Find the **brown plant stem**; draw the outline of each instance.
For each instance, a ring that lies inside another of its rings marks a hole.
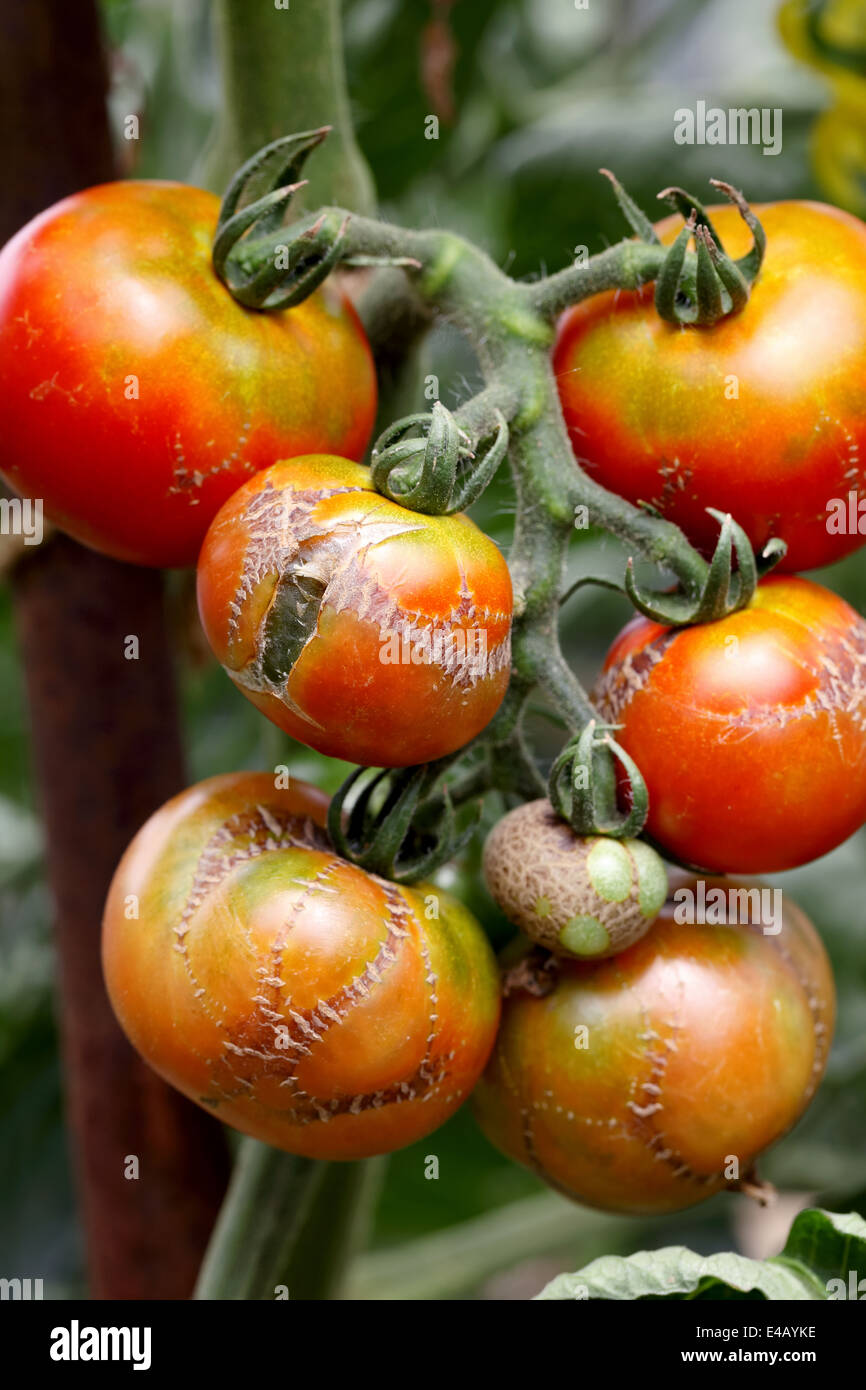
[[[221,1128],[158,1078],[133,1052],[116,1023],[103,986],[99,954],[101,912],[110,877],[129,839],[151,812],[184,784],[184,776],[160,575],[105,559],[60,536],[23,557],[10,578],[27,688],[37,786],[47,832],[48,872],[54,899],[60,984],[58,1005],[63,1046],[67,1116],[85,1228],[92,1297],[103,1299],[187,1298],[225,1186],[227,1161]],[[44,207],[75,190],[115,176],[105,109],[105,73],[96,9],[90,0],[69,7],[44,0],[0,0],[0,127],[8,172],[0,221],[0,241]],[[125,637],[139,637],[139,660],[125,659]],[[138,1161],[138,1178],[124,1176],[133,1155]]]

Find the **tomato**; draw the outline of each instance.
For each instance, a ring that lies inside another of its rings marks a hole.
[[[471,1090],[492,1049],[500,1008],[495,958],[479,925],[457,901],[427,884],[408,889],[383,881],[336,857],[324,833],[326,798],[304,782],[278,791],[270,774],[240,773],[209,779],[168,802],[137,834],[117,869],[107,900],[103,930],[103,964],[109,994],[120,1024],[144,1059],[173,1086],[238,1130],[293,1153],[324,1159],[353,1159],[393,1150],[423,1137],[445,1121]]]
[[[653,1214],[683,1209],[748,1176],[756,1157],[791,1127],[809,1103],[824,1070],[834,1025],[835,999],[830,966],[818,936],[802,912],[786,898],[780,924],[773,913],[748,912],[729,896],[716,924],[678,919],[698,916],[669,901],[646,936],[616,957],[590,962],[560,959],[555,987],[544,998],[518,991],[506,997],[495,1052],[474,1094],[473,1107],[484,1132],[497,1147],[576,1201],[615,1212]],[[511,965],[520,962],[525,946],[506,954]],[[724,890],[744,887],[724,881]]]
[[[310,456],[279,463],[250,479],[222,508],[204,540],[198,570],[199,609],[213,651],[237,686],[279,727],[320,752],[371,766],[404,766],[435,760],[463,746],[489,722],[502,700],[509,680],[512,591],[507,565],[497,547],[466,516],[435,517],[413,513],[374,492],[367,469],[337,457]]]
[[[711,552],[719,526],[705,511],[709,506],[734,515],[758,550],[774,535],[788,542],[784,568],[797,571],[831,563],[864,543],[866,530],[866,226],[848,213],[816,203],[786,202],[755,208],[769,238],[765,262],[745,308],[710,328],[681,328],[662,321],[654,310],[652,285],[636,293],[617,291],[597,295],[568,311],[561,322],[554,358],[562,407],[577,457],[600,484],[632,501],[649,503],[682,527],[697,546]],[[735,256],[746,251],[750,237],[735,208],[728,206],[708,210],[728,252]],[[664,242],[670,242],[683,222],[674,216],[657,226]]]
[[[620,726],[616,738],[639,766],[649,792],[648,834],[679,860],[721,872],[758,873],[792,868],[826,853],[855,831],[866,817],[866,622],[841,598],[811,581],[794,577],[771,577],[759,585],[750,606],[718,622],[675,630],[638,618],[629,623],[611,646],[594,696],[601,717]]]
[[[602,836],[580,837],[556,814],[550,802],[542,798],[515,808],[497,822],[484,844],[483,871],[488,892],[507,917],[533,940],[555,954],[573,954],[584,958],[614,955],[645,934],[665,900],[668,886],[665,866],[656,852],[643,841]]]
[[[167,182],[122,182],[89,189],[58,204],[31,221],[0,251],[0,415],[3,420],[0,471],[17,492],[43,500],[46,512],[58,525],[86,544],[122,560],[151,565],[194,565],[203,534],[221,504],[248,476],[282,456],[332,449],[356,459],[364,452],[375,418],[376,390],[370,350],[353,308],[328,285],[299,307],[271,315],[238,306],[211,269],[210,245],[219,209],[219,199],[201,190]]]

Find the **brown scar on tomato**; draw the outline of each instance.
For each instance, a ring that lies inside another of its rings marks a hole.
[[[422,928],[394,884],[370,875],[385,891],[391,911],[386,936],[358,976],[330,997],[302,1010],[293,1008],[282,977],[284,940],[308,896],[327,889],[327,877],[335,871],[336,862],[324,866],[308,883],[271,948],[271,960],[257,971],[260,993],[252,997],[253,1011],[240,1027],[227,1028],[223,1018],[214,1014],[193,972],[184,943],[193,918],[213,891],[240,865],[266,854],[292,848],[331,849],[326,832],[308,817],[295,816],[280,809],[258,805],[253,813],[241,811],[216,829],[198,859],[191,887],[175,932],[199,1006],[225,1035],[222,1055],[213,1062],[210,1089],[199,1101],[215,1108],[252,1090],[256,1081],[270,1077],[291,1090],[293,1109],[282,1116],[288,1126],[324,1123],[341,1114],[356,1115],[367,1109],[437,1096],[448,1077],[455,1051],[437,1053],[438,983]],[[398,959],[402,942],[410,937],[412,921],[420,934],[419,945],[428,988],[429,1026],[424,1057],[412,1074],[382,1090],[327,1100],[308,1094],[299,1083],[298,1067],[333,1028],[344,1022],[357,1002],[367,999]],[[446,1096],[446,1103],[463,1095],[461,1087]]]
[[[314,513],[318,502],[355,490],[348,486],[317,490],[286,494],[269,483],[251,498],[240,524],[249,532],[239,581],[229,606],[228,639],[237,638],[244,604],[262,582],[276,576],[272,596],[257,630],[255,659],[241,668],[226,668],[247,690],[275,695],[298,716],[314,723],[291,699],[285,684],[303,649],[316,633],[321,609],[352,612],[359,620],[375,624],[383,636],[394,633],[422,652],[440,629],[417,611],[404,609],[365,566],[369,551],[382,542],[423,528],[410,517],[394,519],[389,509],[379,524],[364,527],[365,542],[360,544],[354,523],[338,527],[324,536]],[[478,606],[463,572],[459,602],[443,617],[441,667],[455,686],[466,689],[510,667],[510,630],[485,654],[483,665],[468,645],[449,640],[468,623],[471,631],[508,619],[508,614]]]
[[[819,665],[814,668],[817,689],[800,703],[787,706],[769,703],[761,707],[759,721],[754,709],[718,714],[708,710],[702,712],[705,718],[715,720],[728,728],[722,738],[749,737],[757,727],[775,726],[781,728],[801,718],[815,718],[822,712],[830,719],[833,739],[841,740],[838,722],[838,714],[850,715],[860,730],[866,730],[866,650],[860,650],[848,637],[840,637],[832,644],[824,643]],[[592,691],[592,699],[601,717],[616,724],[633,696],[647,687],[652,672],[679,633],[672,629],[600,675]]]

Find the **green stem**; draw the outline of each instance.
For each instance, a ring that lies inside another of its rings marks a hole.
[[[537,313],[549,319],[556,318],[569,307],[583,299],[609,289],[636,289],[655,279],[668,248],[633,241],[619,243],[584,262],[578,262],[530,286],[530,296]]]
[[[282,1297],[307,1300],[327,1300],[339,1297],[350,1261],[365,1244],[372,1215],[381,1186],[385,1159],[329,1164],[291,1155],[246,1137],[241,1143],[230,1186],[210,1241],[194,1295],[197,1300],[267,1301]]]
[[[358,1162],[342,1162],[323,1165],[325,1171],[308,1208],[286,1272],[286,1282],[292,1299],[311,1300],[337,1300],[344,1292],[348,1270],[354,1258],[366,1246],[373,1215],[383,1182],[388,1159],[379,1158]]]
[[[371,175],[357,144],[351,120],[342,44],[339,0],[297,0],[285,9],[276,7],[272,0],[217,0],[216,17],[225,97],[214,140],[205,161],[208,185],[221,192],[234,170],[258,149],[291,130],[307,130],[330,124],[332,132],[319,154],[303,195],[308,208],[332,202],[367,213],[375,208],[375,193]]]
[[[204,1259],[194,1297],[200,1300],[274,1300],[280,1285],[286,1284],[292,1252],[317,1189],[324,1179],[326,1165],[287,1154],[247,1137],[242,1141],[228,1191]]]

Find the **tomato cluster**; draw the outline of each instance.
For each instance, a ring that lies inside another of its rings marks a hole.
[[[116,1014],[135,1047],[170,1083],[241,1131],[297,1154],[335,1160],[387,1152],[429,1134],[475,1089],[478,1120],[496,1145],[573,1198],[617,1211],[671,1211],[750,1178],[754,1158],[792,1126],[820,1081],[832,1034],[835,996],[827,958],[812,926],[789,900],[779,920],[681,914],[659,855],[711,874],[766,873],[802,864],[832,849],[866,821],[866,621],[831,591],[788,574],[763,580],[746,606],[722,620],[677,629],[636,617],[614,641],[595,689],[596,711],[640,771],[648,793],[647,841],[576,834],[546,799],[510,809],[487,840],[483,870],[492,895],[523,937],[504,954],[502,980],[483,930],[468,910],[434,884],[398,885],[341,858],[326,834],[327,799],[312,787],[254,773],[226,774],[191,788],[156,812],[128,847],[109,892],[103,930],[104,974]],[[508,566],[496,546],[465,515],[423,516],[379,494],[362,463],[377,403],[371,353],[353,308],[328,285],[294,310],[261,314],[239,307],[215,277],[208,254],[219,205],[209,195],[173,184],[130,183],[83,192],[34,219],[0,254],[2,473],[74,536],[118,558],[154,565],[198,565],[199,614],[214,653],[240,691],[287,734],[324,754],[384,769],[431,763],[463,748],[492,721],[509,687],[514,600]],[[786,540],[789,570],[824,564],[858,546],[866,429],[866,229],[852,217],[811,203],[758,208],[771,247],[747,308],[708,329],[670,327],[655,314],[649,289],[598,295],[566,313],[553,354],[563,409],[579,459],[610,489],[674,518],[706,550],[716,538],[706,507],[731,510],[758,550],[774,535]],[[745,233],[733,209],[712,210],[713,221],[735,254]],[[754,887],[719,879],[732,907]],[[693,907],[707,880],[679,883]],[[834,498],[855,525],[832,527]],[[624,807],[632,787],[621,766]]]

